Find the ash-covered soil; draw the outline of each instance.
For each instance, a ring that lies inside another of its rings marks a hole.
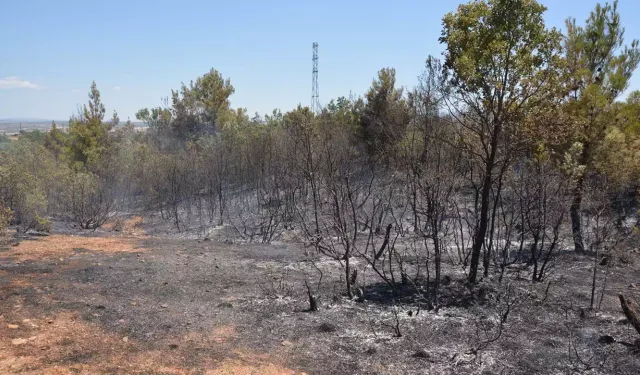
[[[311,263],[301,244],[234,244],[215,241],[150,237],[141,234],[121,236],[108,232],[79,235],[62,234],[21,240],[18,245],[9,243],[0,250],[0,374],[445,374],[557,374],[562,373],[609,374],[640,374],[640,358],[635,342],[640,336],[624,319],[617,297],[618,292],[640,301],[640,261],[637,253],[629,253],[626,262],[615,261],[608,271],[606,287],[599,311],[589,311],[593,258],[562,254],[548,283],[530,283],[526,271],[509,271],[502,283],[485,281],[471,288],[464,285],[464,272],[458,267],[446,267],[443,273],[452,277],[441,293],[442,308],[429,311],[413,296],[416,289],[413,285],[394,296],[362,263],[358,267],[366,283],[364,303],[347,299],[343,294],[342,271],[336,262],[316,257]],[[318,280],[317,268],[322,270],[319,311],[309,313],[305,278],[315,290]],[[602,267],[598,277],[603,279],[607,267]],[[499,323],[508,308],[506,322]]]

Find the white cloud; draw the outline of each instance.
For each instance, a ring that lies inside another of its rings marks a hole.
[[[119,86],[114,86],[113,89],[115,91],[120,91],[121,89],[121,87]]]
[[[45,86],[41,86],[26,80],[22,80],[18,77],[14,76],[10,76],[0,80],[0,89],[17,89],[21,88],[34,89],[41,89]]]

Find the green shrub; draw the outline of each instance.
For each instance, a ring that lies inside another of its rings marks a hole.
[[[7,226],[10,222],[13,216],[13,215],[12,211],[8,208],[4,207],[4,206],[1,201],[0,204],[0,237],[4,235],[5,234],[5,230]]]
[[[39,232],[43,232],[47,233],[51,232],[52,226],[52,224],[50,220],[46,218],[36,215],[35,219],[34,217],[33,229]]]

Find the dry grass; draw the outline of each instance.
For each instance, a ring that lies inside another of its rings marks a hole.
[[[134,340],[130,339],[124,335],[106,331],[97,325],[83,320],[78,314],[66,312],[47,318],[31,318],[23,319],[15,318],[10,321],[0,320],[0,374],[41,374],[54,375],[71,374],[121,374],[156,373],[183,375],[202,373],[213,375],[243,375],[254,374],[277,375],[294,375],[299,373],[275,363],[270,356],[229,348],[229,358],[218,360],[212,359],[199,364],[198,369],[192,368],[184,364],[184,359],[192,346],[213,345],[222,345],[226,340],[235,336],[235,328],[231,326],[221,326],[208,335],[189,333],[178,340],[182,349],[172,350],[144,349]]]
[[[298,373],[294,371],[272,363],[264,362],[261,358],[244,354],[241,360],[235,359],[229,359],[223,360],[221,364],[216,368],[208,371],[204,374],[211,375],[293,375],[297,374],[302,375],[305,373]]]
[[[18,261],[35,260],[40,260],[48,258],[56,258],[67,257],[73,254],[78,249],[97,251],[108,253],[131,252],[139,252],[148,250],[140,246],[140,239],[136,237],[92,237],[65,235],[53,235],[30,240],[22,241],[16,246],[11,247],[4,255],[11,257]]]
[[[146,236],[146,232],[140,227],[144,220],[141,216],[134,216],[127,219],[119,218],[106,222],[108,223],[103,224],[101,228],[110,231],[116,231],[120,232],[125,236],[138,237],[142,236]]]

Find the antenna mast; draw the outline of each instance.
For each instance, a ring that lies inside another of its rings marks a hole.
[[[318,75],[318,43],[314,42],[312,45],[313,49],[313,55],[312,86],[311,109],[312,113],[313,112],[318,115],[321,111],[319,100]]]

